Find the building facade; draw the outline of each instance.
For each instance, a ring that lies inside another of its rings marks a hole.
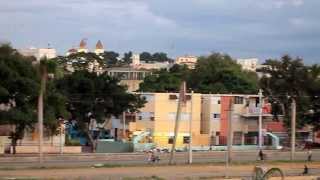
[[[196,56],[185,55],[187,56],[181,56],[177,57],[175,63],[181,65],[186,65],[189,67],[187,68],[194,69],[198,59]]]
[[[242,69],[244,70],[256,72],[258,66],[259,60],[256,58],[248,58],[246,59],[237,59],[236,61],[240,66],[241,64]]]
[[[120,84],[123,85],[127,86],[128,90],[128,92],[133,92],[138,90],[139,88],[140,83],[144,81],[142,80],[147,76],[151,74],[152,74],[152,72],[147,70],[142,70],[136,69],[129,67],[119,67],[115,68],[110,68],[106,69],[106,71],[109,76],[118,78],[120,80]]]
[[[18,52],[24,56],[31,56],[35,57],[37,61],[40,61],[41,58],[45,58],[49,59],[57,57],[57,53],[55,49],[51,48],[28,48],[26,49],[18,49]]]

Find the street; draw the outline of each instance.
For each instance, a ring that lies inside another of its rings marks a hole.
[[[147,154],[143,153],[111,153],[107,154],[103,153],[99,154],[98,153],[94,154],[49,154],[45,155],[44,162],[41,166],[52,167],[86,167],[94,165],[99,163],[113,165],[136,165],[147,164]],[[0,156],[0,168],[20,168],[35,167],[39,166],[38,162],[38,158],[37,154],[27,155],[29,154],[24,155],[18,154],[16,155],[6,155]],[[225,162],[225,151],[216,151],[214,152],[193,152],[193,163],[220,163]],[[232,161],[236,163],[239,162],[245,163],[246,162],[255,162],[258,158],[258,151],[233,151]],[[290,160],[290,152],[286,151],[276,151],[270,150],[268,151],[264,151],[267,157],[267,161],[286,161]],[[176,152],[176,164],[185,164],[188,160],[188,154],[185,152]],[[300,151],[295,153],[295,161],[303,161],[307,160],[307,151]],[[168,164],[169,153],[162,153],[164,154],[159,154],[160,158],[160,164]],[[320,161],[320,150],[313,150],[312,160],[316,161]]]

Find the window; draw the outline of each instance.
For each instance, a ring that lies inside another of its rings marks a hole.
[[[239,96],[236,96],[235,99],[235,104],[243,104],[244,102],[244,98]]]
[[[169,96],[170,101],[171,100],[175,100],[178,99],[177,95],[172,94],[170,95]]]
[[[183,144],[189,144],[190,140],[190,136],[183,136]]]
[[[216,136],[220,136],[220,132],[218,130],[216,133]]]
[[[213,113],[212,116],[212,118],[216,120],[219,119],[220,119],[220,114],[218,113]]]
[[[220,104],[221,102],[221,98],[219,97],[211,97],[211,104]]]
[[[154,117],[150,117],[150,121],[154,121]]]
[[[175,137],[169,137],[168,140],[168,144],[173,144],[174,138]]]
[[[142,120],[142,116],[139,116],[139,120]]]

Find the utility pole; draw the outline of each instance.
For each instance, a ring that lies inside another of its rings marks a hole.
[[[170,155],[169,163],[170,165],[173,164],[175,152],[176,145],[178,134],[179,127],[179,123],[181,116],[182,102],[182,100],[183,102],[185,97],[181,97],[185,95],[186,83],[184,82],[183,81],[180,90],[178,104],[176,116],[175,122],[174,135],[173,143]]]
[[[295,148],[296,132],[296,102],[295,98],[292,98],[291,109],[291,161],[293,161],[295,157]]]
[[[189,164],[192,164],[192,159],[193,161],[192,154],[192,128],[193,112],[193,99],[194,101],[193,96],[194,92],[192,89],[191,94],[191,103],[190,103],[191,105],[190,112],[191,110],[190,114],[189,127]]]
[[[232,152],[233,136],[232,124],[233,114],[234,105],[233,104],[233,96],[230,100],[229,111],[228,123],[227,130],[228,130],[227,145],[226,162],[226,178],[228,178],[228,176],[229,166],[231,162]]]
[[[45,89],[46,84],[47,72],[46,67],[41,67],[41,65],[40,64],[41,79],[40,90],[38,100],[38,113],[37,111],[38,118],[38,122],[39,140],[39,162],[41,166],[43,163],[43,97]],[[41,69],[42,68],[44,69]]]
[[[262,128],[262,119],[263,109],[262,111],[263,105],[262,91],[263,90],[259,89],[259,115],[258,124],[259,128],[258,126],[259,132],[259,148],[261,151],[263,143]]]
[[[123,117],[123,139],[122,137],[123,141],[126,137],[126,112],[123,112],[122,119]]]

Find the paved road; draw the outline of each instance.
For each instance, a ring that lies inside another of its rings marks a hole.
[[[53,154],[45,155],[44,162],[43,166],[52,167],[60,167],[91,166],[98,163],[109,164],[129,165],[142,164],[146,164],[147,155],[143,153],[103,153],[101,154],[77,154],[73,155],[71,154],[55,155]],[[38,166],[38,158],[36,154],[32,155],[8,155],[0,156],[0,168],[21,167],[21,168]],[[225,161],[225,152],[221,151],[214,152],[193,152],[193,162],[198,163],[223,162]],[[233,153],[232,160],[234,162],[253,162],[257,160],[258,151],[236,151]],[[290,152],[276,151],[264,151],[267,155],[267,161],[271,161],[290,160]],[[188,153],[183,152],[177,152],[176,155],[176,164],[183,164],[187,162]],[[307,152],[295,152],[296,157],[295,160],[302,161],[307,160]],[[166,154],[160,154],[160,164],[168,164],[169,154],[165,153]],[[320,161],[320,151],[313,151],[312,159],[316,161]]]

